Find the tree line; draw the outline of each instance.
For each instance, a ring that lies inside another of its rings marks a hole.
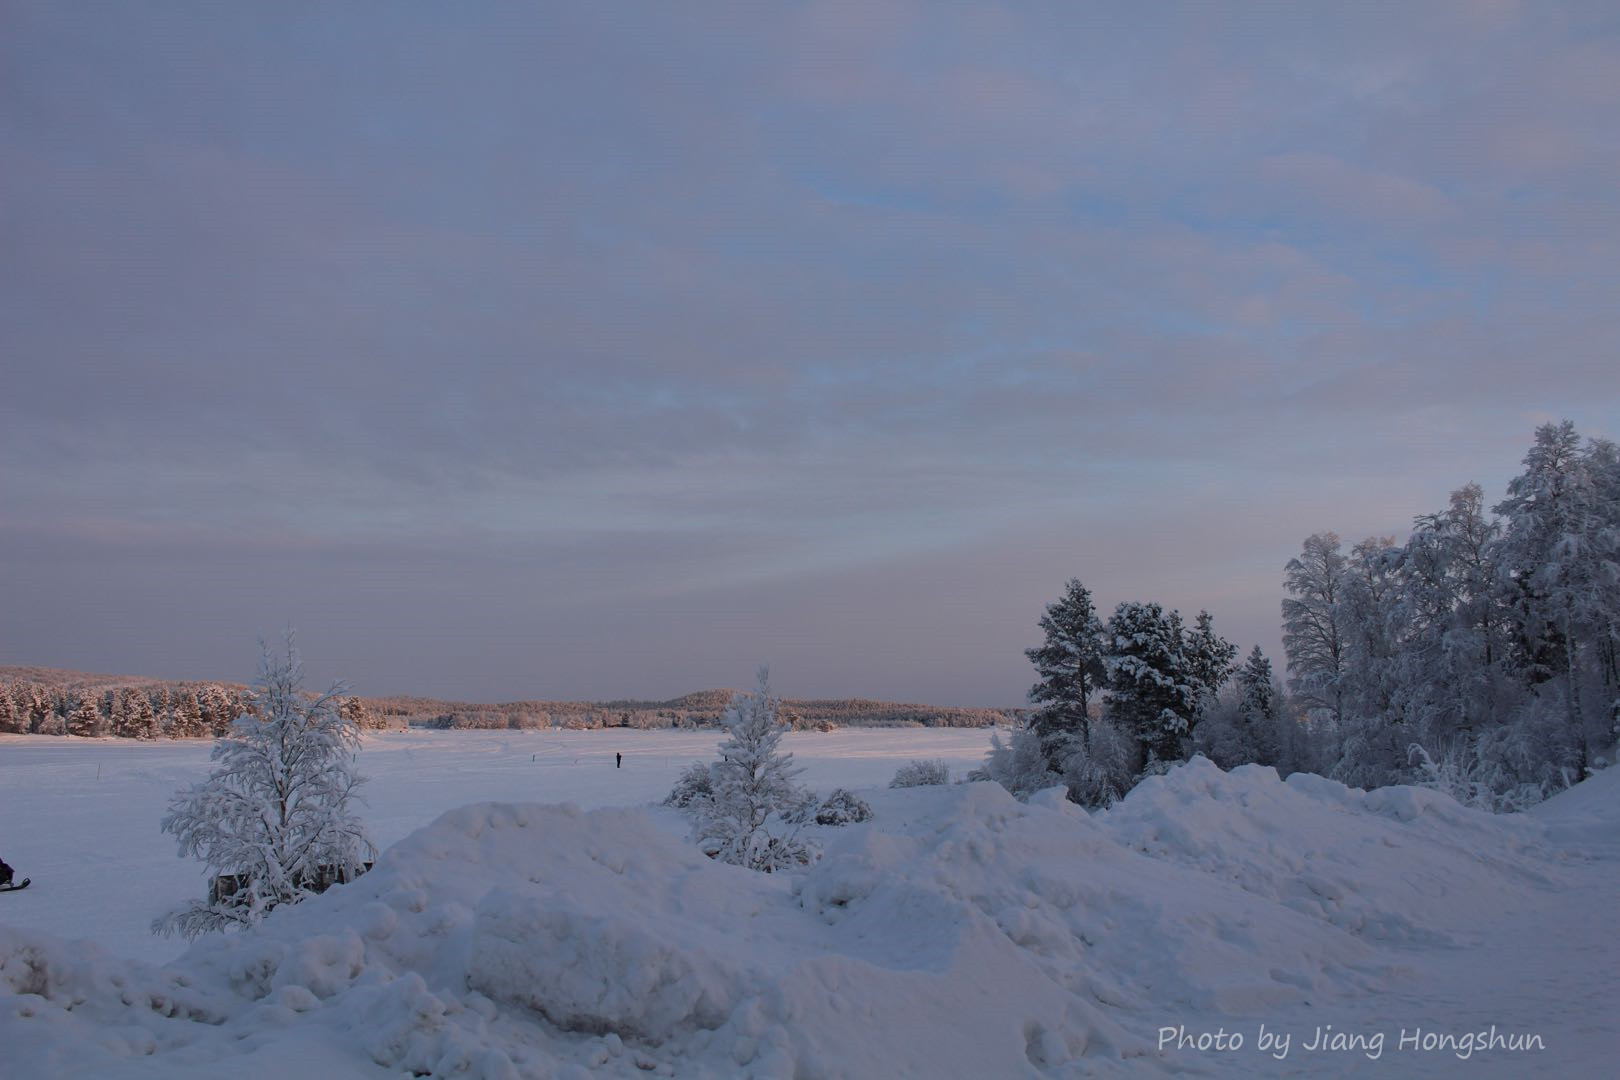
[[[1236,648],[1216,634],[1209,614],[1201,612],[1193,626],[1154,603],[1122,602],[1104,623],[1083,584],[1073,579],[1040,621],[1045,643],[1025,652],[1040,677],[1028,696],[1035,709],[1007,744],[996,738],[982,773],[1021,795],[1061,782],[1082,805],[1107,805],[1147,776],[1200,752],[1226,768],[1251,763],[1324,774],[1360,788],[1415,782],[1443,789],[1471,805],[1503,810],[1530,806],[1607,764],[1620,733],[1620,454],[1607,439],[1583,440],[1568,421],[1542,426],[1503,500],[1489,510],[1477,483],[1458,488],[1443,511],[1419,516],[1404,544],[1388,536],[1362,540],[1346,552],[1334,532],[1313,534],[1284,569],[1283,631],[1287,665],[1286,693],[1258,645],[1239,666]]]
[[[0,733],[122,737],[139,739],[220,737],[228,734],[235,719],[253,711],[253,693],[238,685],[211,683],[154,683],[105,687],[56,685],[21,679],[0,683]],[[379,727],[384,720],[371,712],[361,698],[344,697],[340,704],[344,716],[360,728]]]
[[[252,699],[247,687],[225,683],[167,683],[150,680],[136,682],[39,669],[11,669],[25,675],[0,681],[0,733],[125,737],[143,739],[214,737],[223,735]],[[455,730],[493,730],[722,727],[734,692],[714,689],[663,702],[621,701],[597,703],[532,700],[490,706],[413,697],[344,698],[342,707],[359,728],[422,727]],[[1007,723],[1010,712],[983,708],[946,707],[852,699],[809,699],[783,702],[782,717],[792,730],[831,730],[840,726],[984,727]]]
[[[1321,771],[1358,787],[1426,781],[1474,804],[1513,809],[1539,801],[1607,764],[1620,729],[1620,454],[1612,441],[1582,438],[1567,421],[1540,427],[1505,498],[1487,510],[1482,488],[1471,483],[1451,493],[1447,509],[1418,517],[1404,544],[1389,537],[1365,539],[1346,550],[1332,532],[1311,535],[1285,569],[1284,639],[1289,665],[1289,686],[1301,722],[1317,737]]]

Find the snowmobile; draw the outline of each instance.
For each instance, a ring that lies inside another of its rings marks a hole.
[[[12,867],[0,860],[0,892],[11,891],[16,891],[26,888],[31,883],[31,878],[24,878],[19,882],[14,882],[14,872]]]

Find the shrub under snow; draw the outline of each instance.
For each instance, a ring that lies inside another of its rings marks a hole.
[[[817,825],[841,826],[870,820],[873,815],[870,807],[866,802],[844,788],[838,788],[833,791],[815,812],[814,819]]]
[[[944,761],[937,760],[913,760],[900,767],[889,784],[890,788],[900,788],[950,784],[949,768]]]
[[[713,789],[709,766],[705,763],[699,762],[693,764],[682,773],[671,792],[664,801],[664,805],[682,809],[690,809],[694,803],[712,797]]]

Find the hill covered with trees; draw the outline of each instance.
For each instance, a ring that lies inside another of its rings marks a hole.
[[[247,687],[237,683],[180,681],[89,673],[40,667],[0,666],[0,732],[126,737],[143,739],[213,737],[225,732],[234,718],[249,709]],[[655,728],[717,726],[733,696],[732,690],[715,688],[665,700],[616,700],[603,702],[528,700],[492,704],[441,700],[416,696],[345,697],[342,707],[362,728],[436,727],[446,729]],[[797,729],[827,729],[842,726],[984,727],[1009,722],[1018,711],[949,707],[855,699],[786,700],[782,715]]]

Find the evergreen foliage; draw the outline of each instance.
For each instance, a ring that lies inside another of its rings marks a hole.
[[[1038,737],[1048,771],[1061,772],[1069,755],[1090,746],[1090,703],[1099,693],[1105,680],[1105,630],[1093,606],[1090,593],[1077,578],[1068,581],[1061,599],[1048,606],[1039,623],[1044,635],[1043,645],[1024,651],[1041,678],[1029,691],[1029,701],[1041,706],[1032,713],[1029,722]]]
[[[779,700],[770,691],[768,669],[761,666],[755,691],[735,696],[727,714],[730,737],[719,745],[720,759],[708,767],[712,793],[689,803],[695,817],[695,839],[705,852],[722,861],[769,873],[807,863],[816,855],[812,847],[798,837],[798,831],[784,817],[807,804],[807,792],[794,781],[803,769],[792,764],[792,755],[779,748],[784,727],[779,718]]]

